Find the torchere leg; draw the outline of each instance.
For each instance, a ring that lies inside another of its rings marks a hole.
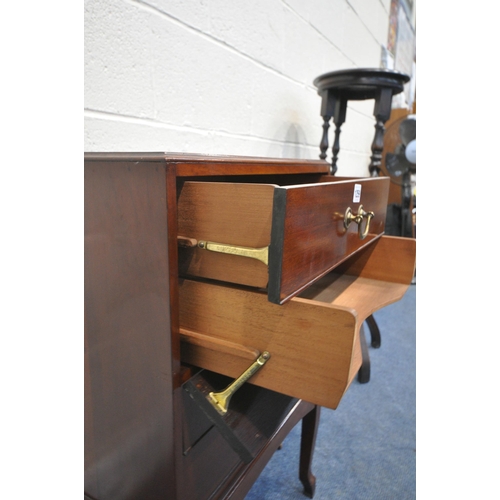
[[[315,491],[316,477],[312,474],[311,467],[316,440],[319,423],[320,413],[320,406],[314,406],[316,407],[302,419],[302,424],[301,445],[300,454],[299,477],[304,487],[304,493],[308,498],[313,498]]]
[[[331,174],[334,176],[338,168],[337,163],[338,154],[340,150],[340,137],[341,127],[345,120],[346,116],[347,100],[339,98],[340,99],[335,99],[334,106],[334,113],[333,120],[335,124],[335,130],[334,141],[332,149],[332,155]]]
[[[370,364],[370,359],[366,339],[364,329],[364,325],[362,325],[359,332],[361,348],[362,356],[362,363],[361,367],[358,372],[358,381],[363,384],[369,382],[371,369]]]
[[[367,323],[370,331],[371,337],[371,346],[374,348],[379,348],[381,345],[381,338],[380,331],[376,322],[373,316],[371,314],[366,320]]]
[[[376,120],[375,129],[375,136],[371,147],[372,153],[371,159],[369,167],[369,171],[372,177],[378,177],[381,170],[382,155],[384,143],[385,125],[390,116],[392,100],[392,89],[388,88],[382,88],[378,93],[375,101],[374,114]]]
[[[321,99],[321,109],[320,114],[323,119],[323,132],[322,137],[320,143],[320,159],[326,159],[327,155],[328,145],[329,147],[328,138],[328,133],[330,125],[330,118],[334,115],[335,105],[335,98],[332,93],[327,90],[320,93]]]
[[[320,156],[319,154],[320,159],[326,159],[327,154],[326,152],[328,148],[328,131],[330,126],[329,122],[331,118],[331,116],[325,115],[323,117],[324,122],[323,123],[323,133],[322,138],[320,144],[320,152],[321,150]]]

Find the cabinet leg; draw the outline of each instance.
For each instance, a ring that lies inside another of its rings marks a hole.
[[[320,410],[320,406],[315,406],[313,410],[306,415],[302,420],[301,446],[300,453],[299,478],[304,487],[304,494],[310,498],[313,498],[315,490],[316,477],[312,474],[311,467],[317,434],[317,430],[319,425]]]

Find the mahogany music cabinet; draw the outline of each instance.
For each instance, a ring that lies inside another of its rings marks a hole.
[[[389,178],[345,178],[329,176],[329,164],[322,160],[295,160],[152,153],[86,153],[85,158],[85,498],[89,500],[188,500],[243,499],[279,445],[296,424],[303,421],[299,474],[306,495],[313,497],[315,480],[310,468],[321,406],[335,409],[361,366],[360,326],[371,313],[401,298],[412,280],[415,261],[415,240],[384,236]]]

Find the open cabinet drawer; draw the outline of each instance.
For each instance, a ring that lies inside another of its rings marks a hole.
[[[321,180],[332,179],[328,182],[282,186],[273,184],[185,181],[178,191],[179,275],[186,277],[200,277],[267,289],[269,301],[280,305],[298,294],[355,252],[369,244],[384,232],[389,179],[385,177],[341,180],[326,176]]]
[[[254,384],[319,405],[335,409],[362,364],[359,336],[360,326],[367,317],[379,309],[400,299],[404,294],[413,277],[415,262],[415,239],[383,236],[354,255],[332,273],[325,276],[301,295],[280,306],[270,303],[264,293],[238,287],[181,279],[179,286],[180,307],[181,361],[236,378],[264,351],[268,351],[272,357],[249,381]]]

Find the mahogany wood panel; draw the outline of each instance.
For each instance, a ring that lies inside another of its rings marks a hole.
[[[241,468],[234,471],[232,478],[227,478],[226,482],[223,486],[211,500],[243,500],[257,478],[262,471],[269,460],[288,434],[298,422],[317,408],[310,403],[303,401],[298,401],[288,415],[283,419],[279,426],[253,461],[249,465],[245,467],[245,473],[242,474]],[[308,471],[310,467],[308,460],[312,459],[315,442],[313,438],[316,433],[318,422],[313,417],[312,419],[302,420],[302,425],[306,428],[301,441],[301,451],[300,466],[299,473],[301,478],[304,475],[303,468]]]
[[[170,304],[171,315],[170,315],[172,362],[174,389],[180,388],[182,381],[181,371],[179,330],[178,317],[178,294],[177,290],[178,276],[178,271],[177,210],[177,191],[176,172],[174,168],[167,166],[166,171],[166,183],[165,190],[167,209],[168,242],[169,276]]]
[[[245,463],[249,463],[253,460],[282,421],[291,411],[297,400],[291,397],[250,384],[245,384],[232,396],[226,413],[222,416],[208,400],[209,393],[224,390],[234,379],[207,370],[203,370],[184,385],[185,390],[201,409],[208,420],[214,423],[231,447]]]
[[[172,155],[167,155],[167,161],[176,163],[177,175],[181,177],[202,176],[246,175],[250,174],[252,175],[293,174],[307,173],[312,174],[325,174],[329,172],[329,166],[325,161],[319,160],[304,160],[227,156],[229,157],[208,157],[196,158],[195,155],[180,157]]]
[[[109,163],[88,160],[85,164],[85,375],[85,493],[98,500],[165,499],[176,489],[172,458],[174,439],[172,392],[173,381],[171,351],[169,277],[167,239],[167,212],[165,188],[165,169],[160,163],[136,164],[120,161]]]
[[[116,161],[137,163],[158,162],[170,166],[177,172],[177,176],[182,177],[227,176],[289,174],[328,174],[329,166],[325,160],[312,160],[238,156],[208,155],[187,153],[163,152],[95,152],[84,154],[87,161],[101,161],[112,162]]]
[[[316,479],[311,470],[312,458],[311,452],[313,451],[314,447],[304,447],[304,444],[310,442],[315,443],[319,426],[320,412],[321,407],[317,406],[302,420],[301,450],[300,463],[300,479],[304,486],[304,494],[310,498],[314,498]]]
[[[285,186],[334,180],[326,175],[330,167],[325,161],[230,157],[160,153],[85,153],[85,496],[97,500],[211,499],[242,500],[285,436],[315,406],[302,400],[288,413],[251,463],[244,464],[221,436],[186,400],[182,385],[195,370],[182,370],[178,309],[203,307],[198,317],[186,311],[192,324],[181,322],[183,338],[190,341],[182,343],[182,359],[192,350],[195,361],[201,352],[222,373],[234,378],[248,367],[256,352],[272,345],[275,353],[283,352],[294,345],[295,355],[288,361],[275,354],[262,370],[279,361],[274,377],[280,391],[283,374],[293,373],[291,385],[312,373],[315,381],[330,377],[338,400],[354,377],[361,363],[359,340],[359,320],[350,308],[299,298],[291,299],[296,314],[283,316],[285,306],[272,305],[264,294],[220,286],[228,295],[212,295],[213,285],[197,283],[195,287],[210,286],[208,293],[194,294],[184,286],[178,295],[177,238],[177,187],[188,179],[211,180]],[[351,261],[349,272],[369,281],[378,280],[376,266],[384,264],[384,257],[377,254],[373,267],[370,259]],[[302,371],[317,341],[325,342],[333,360],[327,363],[323,352],[312,368]],[[310,449],[303,460],[301,478],[312,477],[307,464],[314,443],[309,443]],[[243,329],[240,339],[232,335],[239,327]],[[317,420],[311,416],[304,424],[309,427]],[[252,332],[260,332],[254,344]],[[341,353],[350,349],[350,359]],[[340,334],[339,342],[331,339]],[[307,338],[304,332],[315,332]],[[342,372],[341,381],[335,379]]]
[[[248,384],[241,387],[231,400],[227,416],[220,416],[211,406],[207,409],[206,392],[213,390],[219,390],[227,386],[232,380],[218,374],[203,370],[184,385],[183,398],[183,406],[186,411],[182,465],[182,481],[180,494],[181,500],[226,499],[243,499],[260,472],[288,432],[302,418],[314,410],[314,405]],[[318,422],[310,419],[303,423],[304,435],[301,442],[301,477],[310,470]],[[245,465],[239,456],[242,450],[254,458]]]
[[[369,244],[383,232],[385,226],[386,200],[389,181],[387,178],[368,178],[359,180],[301,186],[281,187],[275,190],[273,229],[270,256],[269,300],[275,303],[282,303],[297,294],[355,252]],[[361,204],[365,211],[373,211],[375,215],[371,221],[368,235],[362,241],[359,237],[357,224],[351,223],[347,231],[344,226],[344,216],[348,206],[356,214]],[[361,196],[359,202],[353,202],[354,187],[361,184]]]
[[[359,328],[354,311],[296,298],[282,306],[269,303],[266,294],[224,286],[187,280],[181,280],[179,287],[180,307],[180,323],[183,333],[196,332],[209,336],[271,353],[271,359],[250,379],[251,383],[319,405],[336,408],[348,384],[356,335]],[[182,359],[189,363],[233,377],[239,376],[250,364],[247,359],[230,355],[223,351],[218,352],[215,344],[211,350],[191,344],[183,344]]]
[[[178,496],[178,500],[202,500],[210,498],[225,480],[228,475],[241,465],[241,461],[238,455],[221,435],[219,431],[205,415],[198,405],[185,390],[182,390],[183,428],[182,452],[178,465],[180,478]]]

